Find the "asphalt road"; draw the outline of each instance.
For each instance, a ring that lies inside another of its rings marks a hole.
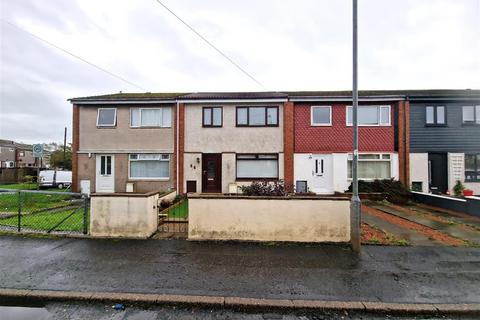
[[[385,314],[374,314],[339,312],[319,312],[309,313],[301,312],[295,313],[283,312],[246,312],[230,310],[187,308],[163,307],[149,307],[131,306],[127,305],[124,310],[114,310],[111,305],[79,303],[72,304],[56,303],[49,303],[43,306],[34,308],[28,307],[0,307],[1,320],[29,320],[33,319],[38,320],[64,320],[66,319],[75,320],[154,320],[158,319],[167,320],[179,319],[180,320],[212,320],[227,319],[232,320],[236,319],[253,320],[338,320],[345,320],[352,319],[356,320],[365,319],[373,320],[388,319],[392,320],[437,319],[447,320],[452,319],[458,320],[477,319],[473,316],[424,316],[420,315],[414,316],[410,315],[406,316]]]
[[[397,247],[365,246],[360,257],[352,253],[349,248],[331,245],[271,245],[247,243],[224,243],[190,242],[183,240],[102,240],[65,238],[61,239],[45,239],[2,236],[0,240],[0,287],[6,288],[87,291],[96,291],[230,296],[282,299],[350,300],[419,303],[480,303],[480,248],[430,247]]]

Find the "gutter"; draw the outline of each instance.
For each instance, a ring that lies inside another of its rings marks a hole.
[[[273,102],[279,103],[286,102],[289,100],[286,98],[279,98],[277,99],[212,99],[190,100],[177,100],[177,103],[200,104],[205,103],[260,103],[275,103]]]
[[[299,96],[297,97],[290,97],[288,101],[297,102],[322,101],[322,102],[337,101],[352,101],[352,96],[330,96],[332,97],[324,96]],[[406,97],[401,95],[394,95],[390,96],[367,96],[359,97],[358,101],[366,102],[371,101],[401,101],[406,100]]]
[[[176,100],[112,100],[80,100],[70,99],[72,100],[67,100],[69,101],[73,104],[79,104],[83,105],[88,104],[170,104],[175,103]]]

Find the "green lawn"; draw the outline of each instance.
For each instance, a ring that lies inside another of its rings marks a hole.
[[[51,194],[31,193],[21,193],[20,195],[22,212],[32,212],[47,208],[66,206],[70,204],[69,200],[73,200],[72,196],[66,195],[57,194],[49,195]],[[2,192],[0,195],[0,212],[17,212],[19,205],[19,193],[8,193]]]
[[[166,210],[170,210],[168,212],[168,219],[187,219],[188,217],[188,204],[187,200],[183,200],[179,202],[174,204]]]
[[[37,184],[33,183],[18,183],[14,184],[0,184],[0,189],[4,189],[23,190],[37,190]],[[61,189],[49,187],[50,188],[40,188],[40,190],[49,191],[56,191],[60,192],[71,191],[70,188],[65,188]]]
[[[65,221],[55,228],[55,231],[70,231],[83,232],[83,208],[79,209],[70,209],[54,212],[48,212],[33,214],[21,215],[21,227],[36,230],[47,231],[53,228],[63,220],[66,219]],[[13,216],[8,218],[0,218],[0,225],[3,225],[16,227],[18,224],[18,216]],[[70,215],[72,215],[67,219],[66,218]]]

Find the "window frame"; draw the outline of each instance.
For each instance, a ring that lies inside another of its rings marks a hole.
[[[132,181],[136,181],[147,180],[151,181],[155,180],[156,181],[169,181],[171,178],[171,161],[172,159],[171,154],[167,153],[129,153],[128,156],[128,180]],[[132,177],[131,174],[131,164],[132,160],[133,162],[146,161],[153,161],[168,162],[168,177]],[[157,160],[134,159],[132,159],[132,155],[140,155],[143,154],[150,154],[159,155],[161,159]],[[162,159],[163,155],[168,155],[168,159]]]
[[[480,109],[480,105],[463,105],[462,108],[462,125],[470,126],[475,125],[480,125]],[[473,109],[473,115],[474,119],[473,121],[465,122],[463,114],[463,110],[467,107],[472,107]],[[477,112],[477,108],[478,110],[479,112]]]
[[[130,107],[130,128],[172,128],[172,114],[173,108],[171,107],[164,106],[162,107],[155,107],[151,108],[139,107]],[[156,126],[142,126],[142,110],[161,110],[162,114],[161,117],[162,117],[161,121],[163,124],[163,110],[167,108],[171,108],[170,115],[170,121],[169,126],[162,126],[164,125]],[[132,112],[135,108],[139,110],[139,125],[137,126],[133,125],[132,122]]]
[[[248,105],[250,106],[236,106],[235,115],[236,120],[235,118],[236,127],[279,127],[279,106],[252,106]],[[264,108],[264,116],[265,124],[257,125],[250,125],[250,108]],[[247,109],[247,124],[239,124],[238,121],[238,113],[239,109]],[[276,124],[268,124],[268,109],[276,109]]]
[[[313,127],[320,126],[332,126],[332,107],[331,105],[325,106],[319,105],[315,105],[317,106],[311,106],[310,110],[311,120],[311,126],[315,126]],[[314,119],[313,112],[314,109],[319,109],[322,108],[328,108],[329,110],[329,123],[314,123]]]
[[[99,127],[116,127],[117,123],[117,108],[109,107],[103,107],[101,108],[97,108],[97,117],[96,126]],[[114,120],[113,124],[99,124],[100,112],[103,110],[114,110]]]
[[[358,162],[389,162],[390,164],[390,177],[384,179],[390,179],[394,178],[393,175],[393,158],[391,153],[359,153],[358,156]],[[353,174],[349,168],[349,162],[354,160],[353,159],[353,154],[349,153],[347,157],[347,180],[349,181],[353,180],[352,174]],[[377,155],[380,157],[377,159],[361,159],[359,158],[363,155]],[[357,178],[360,180],[367,181],[373,181],[377,179],[382,179],[380,178],[359,178],[361,177]]]
[[[377,107],[377,115],[378,123],[376,124],[363,124],[359,123],[358,126],[367,127],[391,127],[392,125],[392,116],[391,109],[392,111],[391,105],[359,105],[358,107],[359,109],[363,107]],[[352,127],[353,125],[353,107],[350,105],[346,105],[345,115],[346,125],[348,127]],[[388,115],[389,115],[388,119],[388,123],[382,123],[381,120],[381,109],[384,108],[388,108]],[[352,111],[352,123],[349,123],[348,114],[348,110],[351,109]]]
[[[446,105],[429,105],[425,106],[425,126],[428,127],[446,127],[447,125],[447,109]],[[432,107],[434,111],[433,110],[434,122],[432,123],[427,123],[427,108]],[[438,123],[438,111],[436,110],[441,107],[442,107],[444,111],[444,122],[442,123]]]
[[[477,177],[480,176],[480,153],[467,153],[465,154],[464,165],[464,172],[465,182],[469,183],[470,182],[480,182],[480,178]],[[466,161],[466,156],[472,156],[474,157],[475,169],[474,171],[477,178],[471,179],[467,178],[467,172],[465,163]]]
[[[223,107],[221,106],[210,106],[208,107],[203,107],[202,110],[202,127],[207,128],[219,128],[223,127]],[[213,122],[213,109],[220,109],[221,116],[220,117],[221,121],[220,125],[214,125]],[[205,111],[206,109],[210,109],[211,114],[210,115],[211,125],[205,124]]]
[[[236,181],[278,181],[279,179],[279,170],[280,172],[279,163],[279,154],[277,153],[240,153],[235,155],[235,175]],[[248,158],[240,159],[240,160],[245,161],[249,161],[270,160],[276,160],[277,162],[277,170],[276,177],[238,177],[238,164],[239,156],[254,156],[255,158]],[[262,159],[258,157],[260,156],[275,156],[275,158],[266,159]]]

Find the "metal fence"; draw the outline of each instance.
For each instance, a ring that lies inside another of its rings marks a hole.
[[[170,206],[164,209],[159,212],[159,232],[187,234],[188,230],[188,198],[177,198]]]
[[[42,233],[81,233],[88,234],[89,212],[89,198],[79,193],[64,192],[22,190],[0,189],[0,230],[7,231]]]

